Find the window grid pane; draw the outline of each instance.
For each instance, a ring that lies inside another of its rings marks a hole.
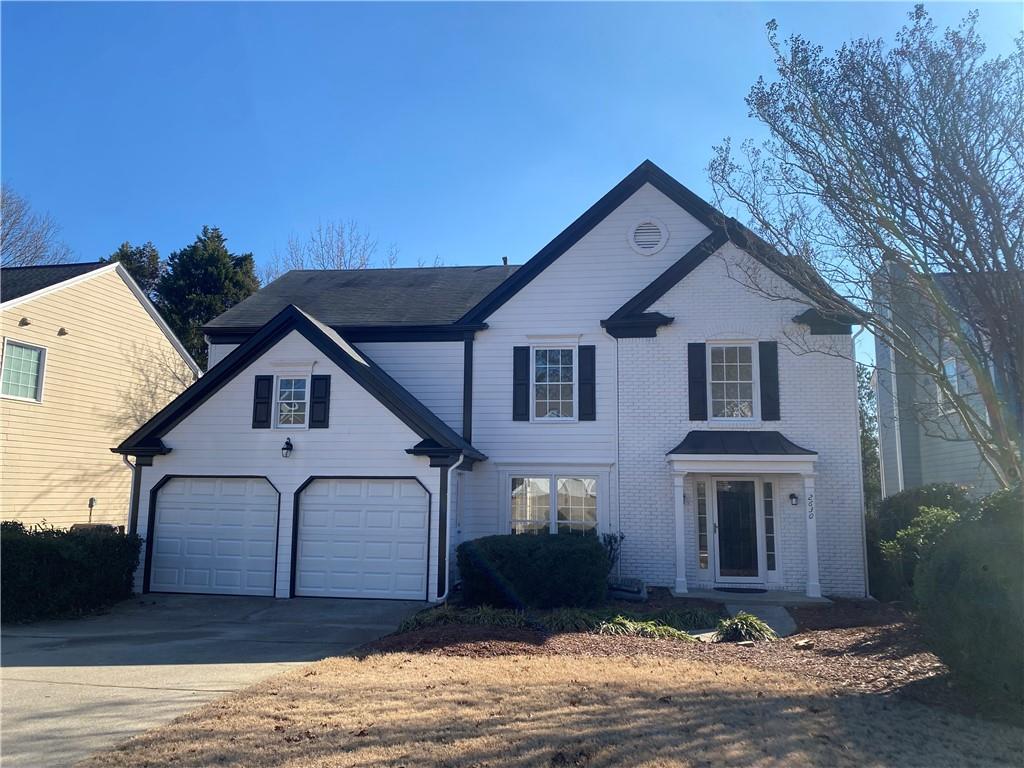
[[[556,511],[557,529],[559,533],[571,533],[596,534],[597,520],[596,489],[596,480],[589,478],[558,477],[557,482],[557,498]]]
[[[301,426],[306,424],[307,399],[306,382],[305,378],[280,378],[278,382],[277,413],[277,423],[281,426]]]
[[[42,359],[42,349],[9,342],[6,346],[3,362],[2,383],[0,390],[2,394],[29,399],[38,399],[39,395],[40,371]]]
[[[572,348],[561,348],[557,349],[534,349],[534,390],[535,418],[572,418],[574,414],[574,352]]]
[[[773,484],[770,482],[765,482],[763,488],[763,496],[767,570],[772,571],[776,571],[776,561],[774,511]]]
[[[512,477],[511,516],[512,534],[536,534],[550,532],[550,479],[546,477]]]
[[[709,568],[708,545],[707,508],[706,488],[704,481],[696,481],[695,485],[696,489],[696,496],[698,531],[698,562],[700,570]]]
[[[753,418],[753,386],[754,382],[752,352],[752,347],[745,345],[720,345],[711,347],[710,386],[712,406],[712,416],[716,418]]]

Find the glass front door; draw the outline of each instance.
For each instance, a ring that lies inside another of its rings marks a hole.
[[[718,560],[718,576],[723,579],[756,579],[760,576],[756,495],[755,480],[716,480],[716,489]]]

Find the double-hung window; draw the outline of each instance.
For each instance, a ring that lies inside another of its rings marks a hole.
[[[576,347],[535,347],[533,351],[533,364],[532,374],[534,413],[534,420],[574,420],[576,416]]]
[[[39,402],[42,398],[42,390],[46,351],[44,348],[10,340],[6,340],[3,348],[2,371],[0,375],[0,394],[7,397]]]
[[[953,392],[959,394],[959,385],[958,368],[956,358],[952,357],[943,360],[942,369],[943,375]],[[941,387],[937,387],[937,400],[940,406],[945,408],[951,406],[949,399],[945,396]]]
[[[307,425],[308,406],[308,379],[301,377],[286,377],[282,376],[277,379],[275,406],[275,424],[279,427],[302,427]]]
[[[717,419],[753,419],[755,415],[755,369],[753,355],[753,346],[749,344],[709,344],[710,349],[708,382],[711,407],[711,417]]]
[[[580,477],[553,475],[542,476],[513,476],[511,480],[510,513],[512,534],[564,533],[588,535],[597,535],[597,479],[592,477]]]

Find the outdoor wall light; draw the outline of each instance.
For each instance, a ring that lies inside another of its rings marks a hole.
[[[793,493],[791,493],[790,495],[789,493],[789,498],[791,505],[796,506],[797,506],[798,502],[798,498],[797,494]]]
[[[290,438],[286,438],[286,440],[281,449],[281,454],[283,458],[288,458],[290,455],[294,447],[292,442]]]

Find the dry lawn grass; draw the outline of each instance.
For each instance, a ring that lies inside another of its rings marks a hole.
[[[544,656],[469,658],[392,653],[330,659],[276,678],[205,707],[83,763],[88,766],[284,766],[292,768],[319,766],[748,766],[921,766],[1022,765],[1024,731],[884,696],[836,695],[813,681],[739,666],[717,666],[681,659]]]

